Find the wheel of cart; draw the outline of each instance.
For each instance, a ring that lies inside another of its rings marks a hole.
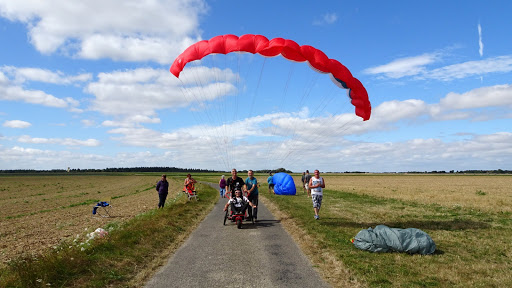
[[[231,217],[229,217],[230,215],[229,216],[230,212],[230,209],[228,206],[228,208],[225,212],[224,218],[223,225],[226,225],[227,220]]]

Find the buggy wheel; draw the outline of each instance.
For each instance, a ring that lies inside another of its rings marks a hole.
[[[242,227],[242,220],[240,219],[239,218],[236,222],[238,230],[239,229],[243,228]]]
[[[223,220],[223,225],[226,225],[226,222],[228,218],[228,211],[229,209],[225,211],[224,222]]]

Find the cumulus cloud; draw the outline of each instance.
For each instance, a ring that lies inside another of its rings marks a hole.
[[[28,90],[21,86],[24,82],[33,81],[64,85],[80,82],[88,81],[92,76],[89,74],[81,74],[74,76],[68,76],[61,72],[54,72],[47,70],[35,68],[18,68],[10,66],[4,66],[0,68],[0,100],[14,101],[18,101],[50,107],[65,108],[73,112],[83,112],[78,107],[81,103],[72,97],[59,98],[40,90]]]
[[[507,106],[512,109],[512,85],[496,85],[494,86],[477,88],[465,93],[456,93],[452,92],[447,94],[445,97],[440,100],[440,106],[444,109],[470,109],[488,107],[498,107]]]
[[[0,86],[0,100],[16,101],[20,101],[32,104],[35,104],[49,107],[64,108],[68,108],[70,103],[65,99],[61,99],[54,96],[46,93],[42,91],[34,90],[25,90],[21,87],[17,86]]]
[[[92,73],[84,73],[72,76],[68,75],[60,71],[52,71],[45,69],[38,68],[24,67],[3,66],[0,69],[12,77],[14,83],[23,83],[31,81],[38,82],[56,84],[67,85],[79,82],[86,82],[92,79]]]
[[[145,122],[156,114],[156,110],[173,108],[186,107],[192,103],[199,105],[203,102],[207,102],[233,93],[236,89],[233,83],[237,78],[231,71],[219,73],[217,68],[210,69],[202,67],[188,69],[180,76],[181,82],[170,74],[167,70],[159,69],[145,68],[123,71],[116,71],[109,73],[99,73],[98,81],[89,83],[86,89],[87,93],[93,94],[95,98],[92,102],[92,109],[107,115],[116,115],[121,116],[138,115],[140,122]],[[191,78],[201,79],[202,84],[189,79]],[[232,75],[225,78],[219,78],[219,75]],[[187,86],[191,81],[196,86]]]
[[[20,120],[11,120],[9,121],[5,121],[3,124],[4,127],[13,128],[27,128],[31,126],[32,126],[32,124],[28,122]]]
[[[0,16],[15,21],[25,24],[28,28],[30,41],[40,53],[49,54],[57,51],[76,57],[91,59],[110,58],[115,60],[132,61],[155,61],[159,63],[167,64],[186,47],[200,39],[199,19],[208,9],[206,4],[203,0],[160,1],[142,2],[134,0],[121,0],[107,1],[93,0],[84,2],[77,0],[64,1],[52,0],[42,2],[35,0],[22,0],[18,1],[0,0]]]
[[[41,138],[33,137],[26,135],[18,137],[17,141],[22,143],[41,144],[54,144],[66,146],[82,146],[95,147],[101,144],[99,140],[93,139],[81,140],[69,138]]]
[[[417,171],[418,167],[422,167],[422,171],[443,170],[496,169],[502,165],[506,165],[512,158],[512,133],[506,132],[500,132],[492,134],[474,135],[468,138],[447,142],[437,139],[413,139],[399,142],[371,143],[354,143],[350,146],[341,150],[338,157],[340,161],[352,163],[350,171],[361,169],[367,172],[372,163],[379,163],[378,172],[389,171]],[[360,155],[356,159],[355,155]]]

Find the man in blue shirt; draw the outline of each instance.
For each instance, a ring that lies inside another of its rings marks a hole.
[[[257,207],[255,208],[249,208],[249,216],[255,217],[254,218],[255,222],[257,220],[257,216],[258,196],[258,184],[257,180],[253,175],[253,170],[248,170],[248,176],[249,176],[245,181],[246,189],[247,187],[248,197],[249,201]],[[251,210],[252,209],[252,214],[250,210]]]
[[[268,186],[269,190],[269,194],[270,192],[274,193],[274,186],[272,172],[270,172],[270,174],[268,175],[270,175],[267,179]]]

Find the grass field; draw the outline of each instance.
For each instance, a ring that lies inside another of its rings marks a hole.
[[[326,280],[336,287],[512,287],[512,191],[512,176],[472,175],[407,175],[325,174],[326,188],[320,221],[314,221],[311,200],[299,189],[297,196],[276,196],[267,193],[265,175],[255,175],[261,182],[261,199],[281,221]],[[153,188],[160,175],[141,175],[14,176],[0,176],[0,219],[1,253],[3,261],[14,259],[23,252],[29,251],[44,254],[34,263],[26,260],[11,262],[18,272],[3,274],[4,279],[18,274],[33,281],[22,287],[45,286],[44,281],[34,283],[38,269],[56,270],[72,265],[48,256],[47,251],[55,251],[53,247],[66,239],[71,240],[109,222],[130,223],[107,241],[88,251],[85,256],[74,250],[65,252],[89,265],[96,265],[98,251],[108,248],[117,261],[106,261],[92,279],[89,271],[77,268],[66,274],[69,279],[58,279],[59,283],[71,283],[77,287],[102,287],[106,285],[125,287],[139,287],[147,275],[140,271],[151,267],[149,259],[155,258],[151,239],[176,239],[188,233],[185,222],[201,221],[194,206],[211,207],[216,198],[216,192],[207,194],[198,202],[188,203],[182,199],[162,213],[155,213],[154,207],[158,201]],[[361,230],[383,224],[396,228],[418,228],[428,233],[437,244],[437,252],[431,256],[410,255],[399,253],[376,254],[356,249],[349,240]],[[91,217],[92,204],[104,197],[112,198],[118,215],[112,218]],[[170,178],[172,192],[169,198],[178,197],[183,175]],[[217,183],[220,175],[203,174],[194,175],[196,179]],[[171,231],[158,229],[170,225],[177,228]],[[178,213],[183,223],[175,223],[176,215],[171,213]],[[169,246],[180,244],[179,240],[170,240]],[[296,183],[300,183],[300,175],[294,175]],[[24,274],[18,271],[32,271],[34,274]]]
[[[299,188],[297,196],[277,196],[268,194],[266,186],[262,183],[260,193],[268,206],[274,207],[273,212],[280,215],[281,221],[324,276],[334,287],[512,287],[512,190],[512,176],[448,175],[393,175],[325,174],[326,187],[320,221],[314,221],[311,201]],[[428,233],[436,243],[438,249],[434,255],[427,256],[392,253],[377,254],[356,249],[350,241],[359,231],[380,224],[395,228],[418,228]],[[295,176],[295,182],[300,184],[300,176]],[[258,179],[266,179],[266,175],[257,175]]]
[[[327,188],[320,221],[314,222],[312,218],[311,203],[306,197],[268,197],[274,202],[311,235],[318,235],[316,239],[320,249],[332,250],[338,261],[342,262],[355,278],[366,285],[376,287],[512,287],[512,241],[512,222],[511,215],[512,199],[510,191],[512,176],[467,176],[395,175],[393,176],[364,176],[334,177],[326,176]],[[362,230],[380,224],[384,224],[390,227],[401,228],[418,228],[428,233],[435,241],[438,249],[433,256],[406,255],[397,253],[376,254],[357,250],[348,240]]]

